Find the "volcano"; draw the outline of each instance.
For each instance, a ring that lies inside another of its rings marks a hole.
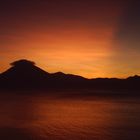
[[[79,85],[76,83],[80,83],[87,80],[87,79],[80,76],[69,74],[65,74],[61,72],[51,73],[49,73],[36,66],[37,65],[33,62],[25,59],[21,59],[12,63],[11,64],[12,67],[7,70],[0,75],[0,83],[1,87],[6,88],[15,88],[19,89],[24,88],[32,88],[36,89],[45,88],[54,88],[59,87],[64,88],[70,86],[74,86]]]
[[[37,86],[38,87],[44,86],[43,82],[46,82],[48,79],[50,74],[48,73],[36,66],[34,62],[28,60],[22,59],[23,60],[19,60],[12,63],[11,64],[12,67],[10,68],[6,71],[1,74],[1,84],[3,87],[12,88],[32,88]]]
[[[10,68],[1,74],[0,75],[0,89],[21,89],[19,90],[27,89],[31,89],[35,90],[39,89],[56,89],[54,90],[61,89],[82,89],[101,90],[140,90],[140,85],[139,87],[140,81],[140,76],[132,76],[125,79],[111,78],[101,78],[91,79],[87,79],[78,75],[66,74],[62,72],[51,73],[47,72],[36,66],[37,65],[33,62],[25,59],[21,59],[12,63]]]

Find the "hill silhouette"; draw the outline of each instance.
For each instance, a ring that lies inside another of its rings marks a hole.
[[[7,90],[16,89],[21,89],[19,90],[26,89],[35,89],[33,90],[40,89],[82,89],[101,90],[140,90],[140,85],[139,87],[140,81],[140,76],[135,76],[129,77],[125,79],[111,78],[105,78],[87,79],[85,78],[77,75],[67,74],[63,73],[63,72],[49,73],[36,66],[34,62],[25,59],[21,59],[12,63],[10,68],[4,72],[0,74],[0,89],[9,89]]]
[[[43,70],[36,66],[34,62],[24,59],[20,60],[19,60],[12,63],[11,64],[12,67],[7,70],[0,75],[0,84],[1,88],[8,89],[29,89],[27,88],[33,89],[44,88],[42,89],[49,88],[66,88],[71,86],[74,87],[77,82],[81,83],[82,82],[86,80],[86,79],[80,76],[78,76],[70,74],[65,74],[61,72],[53,73],[49,73]]]

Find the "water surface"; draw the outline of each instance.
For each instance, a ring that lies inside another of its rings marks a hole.
[[[140,140],[140,99],[138,98],[110,97],[112,98],[102,97],[80,97],[72,98],[59,96],[35,95],[12,95],[9,94],[5,95],[0,95],[0,138],[4,140],[12,140],[10,139],[19,140]]]

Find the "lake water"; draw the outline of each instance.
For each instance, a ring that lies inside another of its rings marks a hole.
[[[35,95],[10,95],[0,95],[0,139],[5,140],[140,140],[140,98],[131,98],[117,97],[112,98],[102,97],[74,97],[55,96]]]

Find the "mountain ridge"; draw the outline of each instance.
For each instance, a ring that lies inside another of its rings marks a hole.
[[[139,87],[140,81],[140,76],[136,75],[135,76],[131,76],[125,79],[113,78],[96,78],[88,79],[78,75],[68,74],[66,74],[62,72],[49,73],[36,66],[34,62],[25,59],[21,59],[12,63],[11,64],[12,67],[0,74],[0,89],[83,89],[102,90],[140,90],[140,85]]]

